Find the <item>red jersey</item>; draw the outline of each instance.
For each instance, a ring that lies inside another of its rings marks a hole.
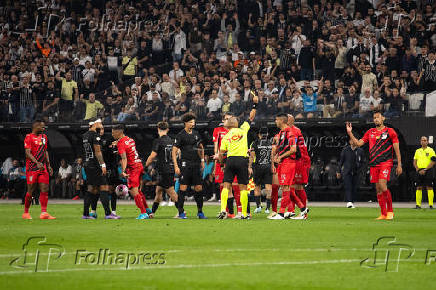
[[[385,165],[392,166],[394,153],[393,146],[394,143],[399,143],[397,134],[394,129],[386,127],[380,131],[376,128],[372,128],[367,131],[364,135],[362,139],[365,143],[369,143],[369,166],[372,167],[379,165]]]
[[[301,155],[301,159],[306,161],[310,159],[305,141],[300,129],[298,127],[294,126],[292,126],[291,129],[292,133],[297,139],[297,145],[300,151]]]
[[[127,167],[129,168],[133,168],[142,166],[142,162],[138,154],[136,149],[136,145],[134,140],[127,136],[122,137],[117,143],[118,152],[120,155],[124,153],[126,153],[127,163]]]
[[[276,153],[277,155],[281,155],[285,153],[287,151],[289,151],[292,146],[297,144],[297,138],[294,136],[290,127],[288,127],[283,130],[280,131],[278,135],[278,143],[276,146]],[[282,159],[281,163],[284,163],[295,162],[296,158],[296,154],[295,153],[283,159]]]
[[[213,143],[218,142],[218,150],[220,150],[221,144],[221,142],[223,138],[229,131],[230,130],[224,127],[218,127],[214,129],[213,134]]]
[[[37,161],[45,164],[45,157],[47,149],[47,136],[44,134],[37,135],[32,133],[26,135],[24,142],[24,147],[25,149],[29,149],[31,150],[31,154],[34,156]],[[33,171],[39,171],[37,164],[26,158],[26,172]]]

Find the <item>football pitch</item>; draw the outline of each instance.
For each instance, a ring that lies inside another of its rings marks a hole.
[[[312,207],[308,220],[267,220],[265,213],[254,215],[253,220],[216,220],[218,206],[205,206],[206,221],[194,218],[197,209],[193,206],[186,206],[188,220],[174,220],[175,208],[161,207],[153,220],[136,220],[137,210],[134,205],[120,205],[116,213],[122,216],[122,220],[103,220],[100,204],[98,220],[80,220],[82,207],[77,204],[49,204],[49,211],[57,220],[39,220],[39,205],[31,208],[32,220],[21,220],[22,206],[0,203],[0,289],[248,289],[433,289],[436,267],[436,210],[395,209],[395,221],[374,221],[380,211],[375,208],[358,208],[354,209],[321,207]]]

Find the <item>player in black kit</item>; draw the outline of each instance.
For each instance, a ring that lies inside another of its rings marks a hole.
[[[99,119],[91,119],[89,123],[89,130],[82,136],[85,155],[85,160],[84,167],[87,178],[87,191],[84,200],[84,206],[83,219],[94,219],[97,217],[89,215],[89,206],[98,199],[98,193],[100,190],[100,200],[104,208],[106,219],[119,219],[119,217],[111,213],[109,205],[109,200],[107,170],[102,153],[100,132],[103,128],[102,121]]]
[[[266,127],[262,127],[259,132],[258,137],[251,145],[249,165],[249,173],[254,176],[256,209],[255,209],[254,213],[261,213],[261,186],[265,184],[265,189],[267,197],[267,204],[266,208],[265,213],[269,213],[269,209],[271,204],[271,199],[272,179],[273,175],[271,169],[271,161],[272,141],[268,139],[268,130]],[[254,167],[252,166],[254,162]]]
[[[184,219],[186,218],[183,207],[185,195],[187,188],[194,185],[194,198],[196,202],[198,211],[197,215],[199,219],[204,219],[206,218],[202,210],[203,205],[202,178],[200,169],[204,170],[204,148],[199,133],[193,129],[195,126],[196,116],[191,113],[186,113],[182,118],[185,128],[177,134],[172,151],[172,156],[176,174],[180,176],[180,187],[178,199],[179,218]],[[177,153],[180,148],[181,155],[180,164],[177,163]]]
[[[176,208],[178,208],[177,195],[174,189],[174,167],[172,157],[172,150],[174,142],[167,134],[169,130],[169,126],[167,122],[159,122],[157,125],[159,138],[153,141],[152,151],[146,162],[145,168],[149,167],[156,158],[157,160],[156,164],[157,174],[157,182],[156,193],[152,209],[152,213],[148,215],[151,219],[156,212],[162,199],[162,194],[164,190],[175,203]]]
[[[115,190],[116,186],[120,184],[120,180],[118,172],[118,160],[119,162],[117,147],[114,143],[114,140],[111,134],[104,136],[104,130],[101,130],[102,142],[101,144],[102,146],[103,157],[106,163],[107,169],[107,176],[109,184],[109,191],[110,203],[112,214],[116,215],[117,197]]]

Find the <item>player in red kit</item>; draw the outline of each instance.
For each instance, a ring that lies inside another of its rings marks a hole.
[[[395,153],[398,163],[396,174],[401,176],[402,170],[401,156],[400,152],[398,136],[394,129],[386,127],[384,124],[385,119],[381,112],[375,111],[373,115],[373,119],[376,127],[368,130],[364,135],[362,139],[358,140],[353,136],[351,123],[347,122],[346,129],[352,143],[356,146],[362,146],[366,143],[369,143],[369,155],[370,177],[371,183],[375,183],[376,185],[377,198],[381,209],[381,215],[376,220],[392,220],[394,216],[392,205],[392,197],[387,185],[393,164],[393,153]]]
[[[121,158],[122,177],[127,178],[129,190],[135,201],[135,203],[141,212],[137,219],[149,219],[148,213],[149,215],[152,211],[148,207],[144,194],[140,190],[141,181],[144,170],[141,159],[140,159],[136,149],[135,141],[129,137],[124,135],[124,126],[120,124],[112,128],[112,135],[116,141],[118,152]]]
[[[300,158],[297,158],[296,163],[295,175],[294,182],[292,186],[295,190],[296,194],[302,202],[306,208],[307,202],[307,196],[304,187],[308,182],[309,172],[311,164],[310,158],[305,141],[300,129],[294,125],[295,119],[291,114],[288,114],[288,124],[291,129],[293,136],[296,136],[297,140],[297,146],[300,154]],[[294,216],[294,208],[295,206],[292,201],[289,208],[288,206],[288,211],[290,212],[290,216]]]
[[[284,219],[286,209],[287,209],[291,200],[301,209],[300,216],[294,219],[306,219],[307,217],[308,210],[299,198],[295,195],[295,189],[291,187],[294,181],[295,174],[297,146],[297,138],[292,135],[292,131],[288,124],[288,116],[285,114],[281,114],[277,116],[275,121],[277,126],[280,130],[279,134],[278,143],[272,150],[273,161],[272,168],[273,172],[277,171],[280,186],[281,186],[283,195],[282,196],[281,206],[278,214],[270,218],[273,219]],[[276,168],[275,164],[278,164]]]
[[[24,211],[22,218],[25,219],[32,219],[29,213],[29,209],[32,201],[32,196],[39,184],[40,198],[41,210],[40,219],[54,219],[56,218],[47,213],[48,194],[49,184],[49,174],[52,175],[53,171],[51,167],[47,150],[47,136],[43,134],[45,127],[44,121],[40,120],[34,120],[32,127],[32,133],[26,135],[24,142],[24,145],[26,157],[26,169],[27,191],[25,198]]]
[[[221,145],[221,142],[224,136],[228,133],[230,129],[224,126],[220,127],[214,128],[213,134],[214,150],[215,170],[214,168],[215,175],[215,183],[219,184],[220,188],[220,192],[222,192],[223,187],[224,171],[222,165],[218,162],[219,156],[219,149]],[[228,207],[230,211],[227,217],[231,218],[235,217],[233,211],[233,199],[235,199],[238,213],[240,213],[242,209],[240,201],[240,191],[239,186],[237,183],[237,179],[235,176],[235,180],[232,186],[232,190],[235,198],[229,196],[228,203]],[[225,121],[231,118],[234,115],[226,113],[223,118],[223,123],[227,123]],[[229,192],[229,195],[232,196],[232,192]]]

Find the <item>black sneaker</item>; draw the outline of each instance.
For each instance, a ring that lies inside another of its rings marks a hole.
[[[227,219],[227,212],[223,211],[222,213],[221,211],[217,217],[219,219]]]
[[[429,206],[429,209],[433,209],[433,206]]]
[[[416,209],[421,209],[421,207],[417,205],[416,206],[415,210]]]
[[[241,218],[239,219],[244,220],[251,220],[251,217],[249,215],[245,216],[241,215]]]

